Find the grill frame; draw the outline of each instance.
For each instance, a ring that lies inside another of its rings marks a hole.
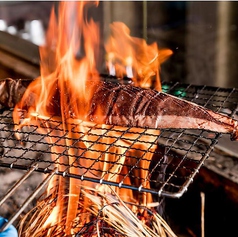
[[[158,144],[160,160],[153,160],[153,164],[150,168],[150,176],[160,176],[164,177],[159,182],[159,187],[156,178],[152,181],[150,177],[151,188],[146,188],[141,185],[133,185],[122,182],[117,182],[99,178],[91,177],[88,175],[81,175],[65,171],[58,170],[55,174],[100,184],[104,184],[121,188],[130,189],[134,191],[150,193],[157,196],[163,196],[173,198],[180,198],[188,188],[201,167],[219,141],[221,134],[213,132],[208,132],[204,130],[170,129],[163,129],[160,134],[156,138],[153,145]],[[163,82],[162,87],[164,92],[180,97],[198,104],[217,112],[223,113],[233,118],[237,116],[238,112],[238,90],[234,88],[222,88],[207,86],[200,86],[176,82]],[[19,142],[13,135],[13,128],[14,124],[11,121],[11,110],[6,114],[0,115],[0,133],[7,132],[10,136],[1,137],[1,141],[0,148],[5,155],[0,157],[0,167],[15,169],[28,170],[37,162],[38,166],[35,171],[43,173],[51,173],[55,168],[49,166],[53,163],[47,160],[45,167],[41,166],[42,162],[39,157],[35,158],[26,157],[28,158],[11,157],[16,160],[10,163],[10,158],[6,156],[6,148],[11,152],[14,147],[4,145],[4,140],[13,143],[13,146]],[[30,147],[22,148],[24,152],[40,152],[33,147],[39,144],[39,140],[30,142],[34,144]],[[29,142],[29,135],[35,135],[36,129],[36,125],[31,125],[32,131],[21,132],[28,137],[21,141]],[[28,161],[27,165],[18,163],[22,160]],[[133,167],[129,167],[131,170],[130,175],[133,169],[137,169],[136,165]],[[110,126],[109,133],[116,126]],[[59,125],[60,128],[62,122],[56,121]],[[54,118],[49,118],[51,124]],[[137,163],[138,164],[142,158],[139,157]],[[49,137],[50,132],[45,135]],[[125,175],[124,180],[129,176]],[[132,128],[128,128],[127,133]],[[122,139],[117,137],[113,139]],[[183,177],[185,172],[186,178]]]

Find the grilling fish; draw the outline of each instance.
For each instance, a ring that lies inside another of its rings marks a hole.
[[[156,90],[138,88],[132,85],[123,85],[119,83],[104,82],[95,82],[91,81],[86,85],[95,91],[91,99],[90,108],[88,113],[85,119],[92,122],[110,125],[126,126],[135,127],[164,129],[169,128],[202,129],[223,133],[231,133],[231,140],[238,140],[238,121],[235,120],[225,115],[217,113],[196,104]],[[19,101],[31,80],[18,80],[7,79],[3,80],[0,80],[0,106],[13,107]],[[51,105],[55,108],[53,109],[58,114],[60,110],[58,100],[54,102],[55,98],[59,98],[59,96],[54,96]],[[28,107],[31,100],[27,99],[27,105],[23,103],[18,107],[23,108]]]
[[[149,89],[144,89],[128,85],[122,85],[118,83],[114,83],[102,82],[97,88],[91,102],[91,109],[88,115],[88,120],[96,122],[121,126],[127,126],[149,128],[157,128],[161,129],[172,128],[203,129],[218,132],[231,134],[231,140],[238,140],[238,121],[234,120],[227,116],[214,112],[196,104],[173,96],[165,93]],[[99,119],[96,115],[97,111],[101,111],[102,116]]]

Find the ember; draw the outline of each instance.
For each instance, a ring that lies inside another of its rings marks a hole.
[[[148,135],[139,135],[145,129],[132,128],[128,134],[128,128],[118,127],[118,132],[105,130],[109,125],[102,125],[96,134],[90,135],[93,124],[87,121],[87,117],[90,112],[92,98],[100,80],[96,67],[98,44],[98,26],[91,20],[87,22],[87,16],[84,17],[86,2],[61,2],[59,8],[59,17],[58,22],[53,9],[51,16],[45,46],[40,48],[41,60],[41,76],[29,85],[20,103],[15,107],[14,120],[18,125],[15,130],[20,131],[22,127],[33,124],[37,125],[41,134],[50,134],[47,142],[51,145],[52,161],[56,161],[58,172],[76,174],[84,176],[86,172],[88,177],[130,185],[135,182],[137,186],[148,189],[150,185],[147,179],[150,162],[152,158],[152,153],[143,151],[149,150],[153,152],[156,148],[155,142],[160,130],[148,130]],[[63,176],[54,176],[51,181],[43,198],[31,213],[32,217],[22,225],[21,236],[101,236],[160,236],[175,236],[166,223],[152,210],[148,209],[148,205],[153,205],[152,195],[148,192],[141,195],[124,188],[117,188],[104,185],[97,185],[91,182]],[[145,81],[138,81],[137,86],[147,86],[151,77],[156,77],[155,83],[158,90],[162,89],[158,78],[158,70],[161,59],[156,45],[147,46],[144,40],[139,40],[135,45],[129,46],[129,52],[131,47],[142,45],[138,59],[134,60],[136,51],[126,57],[126,69],[127,76],[131,77],[135,74],[140,80],[145,79]],[[138,166],[140,171],[131,176],[125,176],[130,165]],[[19,110],[27,109],[23,121],[19,116]],[[87,149],[92,147],[91,141],[101,141],[93,147],[94,153]],[[100,119],[102,112],[99,108],[93,116]],[[53,121],[61,121],[60,132],[56,129],[52,132],[52,128],[58,128],[58,123]],[[132,159],[133,155],[144,158],[140,160]],[[172,53],[168,50],[163,58]],[[92,80],[95,86],[89,86]],[[140,143],[149,139],[149,143]],[[110,46],[110,53],[115,50]],[[58,136],[65,138],[59,141]],[[132,176],[139,177],[135,181]],[[84,140],[80,137],[83,132]],[[55,114],[52,120],[47,121]],[[44,122],[44,127],[39,126]],[[119,139],[115,139],[118,133]],[[151,132],[155,136],[149,136]],[[124,140],[129,136],[130,140]],[[128,203],[129,209],[124,203]],[[80,159],[75,157],[86,157]],[[116,57],[121,57],[118,53]],[[138,71],[139,67],[143,71]]]

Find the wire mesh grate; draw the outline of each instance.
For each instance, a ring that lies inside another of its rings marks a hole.
[[[101,125],[75,120],[69,121],[64,129],[61,120],[56,117],[49,118],[35,117],[39,124],[33,124],[29,126],[25,126],[15,134],[11,110],[5,110],[0,115],[0,150],[1,154],[0,161],[0,166],[25,170],[29,170],[32,165],[37,163],[37,172],[49,173],[58,166],[57,174],[67,177],[71,177],[100,184],[106,184],[142,192],[147,192],[162,196],[179,197],[184,193],[218,141],[221,134],[202,130],[170,129],[158,130]],[[168,83],[164,82],[162,87],[165,92],[178,96],[204,106],[215,111],[223,113],[231,117],[237,116],[238,90],[201,86],[197,86],[178,83]]]

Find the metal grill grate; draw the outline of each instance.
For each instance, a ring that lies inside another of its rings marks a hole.
[[[21,139],[17,139],[13,130],[12,111],[1,112],[0,119],[0,150],[1,154],[0,161],[0,167],[4,167],[28,170],[37,163],[36,171],[51,174],[55,167],[60,165],[56,174],[93,182],[111,185],[143,192],[147,192],[161,196],[180,197],[186,190],[203,163],[219,140],[221,134],[200,130],[171,129],[161,130],[160,134],[158,130],[129,128],[125,128],[113,126],[104,126],[78,121],[71,121],[70,126],[71,133],[68,137],[69,131],[63,130],[61,121],[56,118],[41,118],[41,129],[34,125],[24,127],[18,133]],[[163,91],[178,96],[204,106],[215,111],[221,112],[233,117],[237,115],[238,89],[227,89],[203,86],[197,86],[178,83],[163,83]],[[70,159],[74,160],[69,164]]]

